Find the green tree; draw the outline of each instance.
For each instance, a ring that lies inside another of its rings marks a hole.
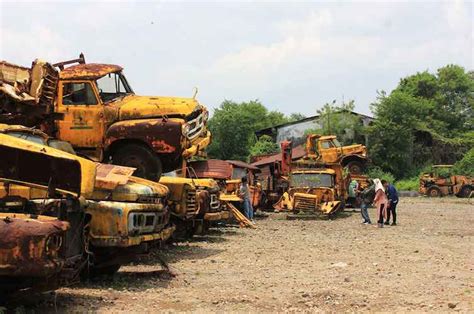
[[[463,154],[474,144],[474,138],[471,131],[474,126],[473,119],[474,97],[474,83],[473,76],[461,67],[453,65],[449,65],[438,70],[436,74],[432,74],[426,71],[401,79],[399,85],[388,95],[384,92],[380,92],[376,101],[371,107],[376,119],[370,130],[370,145],[369,150],[373,163],[394,174],[399,179],[415,175],[425,166],[434,163],[453,163],[461,158]]]
[[[247,102],[237,103],[226,99],[214,112],[214,114],[209,121],[209,128],[214,139],[208,149],[209,157],[227,160],[228,159],[247,160],[250,153],[250,149],[256,142],[255,131],[276,125],[288,122],[288,118],[282,113],[275,111],[270,111],[257,100]]]
[[[320,109],[316,111],[319,116],[319,124],[323,127],[319,130],[311,130],[311,133],[314,133],[326,135],[336,135],[342,144],[351,144],[355,142],[364,143],[364,136],[365,130],[363,126],[362,121],[359,116],[353,114],[355,106],[354,102],[352,99],[351,101],[337,105],[334,100],[331,104],[327,103]]]
[[[250,149],[250,157],[259,155],[275,153],[279,151],[279,147],[277,143],[273,142],[273,140],[270,136],[266,135],[262,135],[257,141]]]

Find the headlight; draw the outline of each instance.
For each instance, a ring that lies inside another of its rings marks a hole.
[[[186,123],[182,125],[182,135],[186,137],[188,136],[190,129],[190,125],[187,123]]]
[[[209,117],[209,111],[206,110],[203,114],[203,120],[202,120],[204,123],[208,121]]]
[[[56,257],[58,252],[62,245],[63,239],[61,235],[51,235],[46,239],[45,244],[45,250],[47,255],[51,257]]]

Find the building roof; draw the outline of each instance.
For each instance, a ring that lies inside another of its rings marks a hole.
[[[255,133],[257,137],[261,135],[271,133],[273,129],[277,129],[283,127],[297,124],[305,122],[312,121],[320,117],[320,115],[315,115],[299,120],[285,123],[274,126],[256,131]],[[352,111],[349,113],[373,120],[374,118],[370,116]]]
[[[273,164],[275,162],[281,162],[282,158],[282,157],[281,153],[277,153],[264,158],[263,158],[251,164],[253,166],[258,167],[262,167],[269,164]],[[299,159],[305,156],[306,155],[306,151],[305,150],[304,145],[299,145],[293,148],[292,149],[292,159]]]
[[[236,167],[249,169],[252,170],[256,171],[260,171],[261,170],[257,167],[251,164],[236,160],[227,160],[228,163]]]
[[[80,64],[69,67],[61,71],[59,75],[61,79],[66,79],[64,80],[73,79],[97,79],[106,75],[110,73],[118,72],[122,70],[123,68],[117,65],[109,64],[100,64],[91,63],[87,64]]]

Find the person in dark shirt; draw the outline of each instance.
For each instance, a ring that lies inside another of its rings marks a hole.
[[[374,181],[370,181],[370,186],[363,190],[360,195],[361,200],[361,204],[360,206],[361,210],[361,214],[363,221],[364,224],[371,224],[371,221],[368,212],[368,206],[369,206],[373,203],[375,195],[375,186],[373,182]]]
[[[382,180],[382,184],[384,185],[389,202],[387,216],[387,218],[384,224],[389,226],[391,215],[393,218],[391,226],[396,226],[397,224],[396,220],[397,222],[396,208],[399,201],[398,193],[395,187],[391,184],[385,180]]]

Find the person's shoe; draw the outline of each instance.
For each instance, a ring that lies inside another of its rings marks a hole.
[[[383,224],[385,225],[389,225],[391,224],[387,221]]]
[[[382,223],[378,223],[378,228],[383,228],[384,224]]]
[[[398,223],[394,222],[390,225],[393,226],[397,226],[397,224]]]
[[[368,221],[367,224],[370,224],[368,225],[372,224],[371,221]]]
[[[369,224],[370,223],[366,221],[362,223],[364,224],[365,225]]]

